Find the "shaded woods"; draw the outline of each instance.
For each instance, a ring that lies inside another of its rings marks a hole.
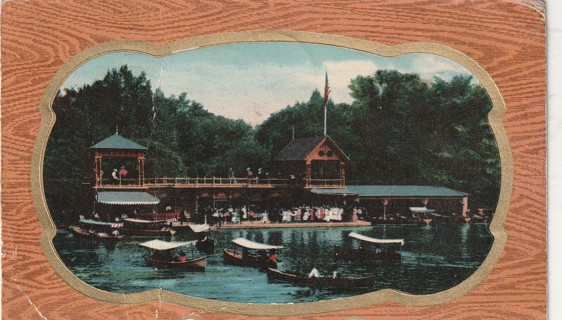
[[[81,194],[79,186],[93,177],[93,158],[88,148],[118,131],[120,135],[148,147],[145,168],[146,177],[227,177],[232,167],[236,176],[244,176],[246,167],[268,169],[272,159],[291,138],[294,129],[295,138],[323,135],[323,97],[315,89],[308,102],[299,102],[272,115],[255,129],[242,120],[232,120],[210,113],[199,103],[189,99],[187,94],[167,96],[159,89],[153,89],[145,74],[134,75],[126,65],[108,72],[103,79],[76,89],[65,89],[58,94],[53,103],[56,121],[48,141],[44,164],[45,191],[51,214],[55,215],[65,209],[74,212],[84,212],[92,210]],[[429,82],[415,74],[403,74],[396,71],[380,70],[371,76],[354,78],[348,86],[354,102],[350,105],[328,101],[328,133],[352,160],[347,176],[347,184],[418,184],[443,186],[470,193],[472,205],[481,207],[496,206],[500,185],[500,160],[496,141],[486,118],[492,106],[484,89],[466,76],[456,76],[448,82],[436,77]],[[134,175],[136,164],[109,160],[105,162],[104,172],[125,165]]]

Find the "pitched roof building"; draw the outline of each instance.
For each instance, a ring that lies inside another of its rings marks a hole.
[[[341,187],[345,186],[345,165],[351,160],[328,135],[320,137],[312,137],[292,140],[280,151],[274,159],[274,167],[277,172],[278,178],[288,178],[295,179],[295,183],[304,183],[304,187]]]

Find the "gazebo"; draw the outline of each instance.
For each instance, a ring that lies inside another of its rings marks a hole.
[[[296,183],[304,183],[304,187],[309,188],[340,188],[345,186],[345,168],[350,159],[329,136],[325,135],[326,136],[297,139],[292,140],[281,150],[274,160],[274,174],[277,173],[277,177],[285,179],[287,178],[294,179]]]
[[[97,143],[90,147],[94,154],[95,162],[95,188],[112,187],[123,187],[120,182],[119,185],[104,186],[103,181],[103,174],[102,165],[104,157],[121,158],[136,158],[137,160],[138,178],[135,184],[128,184],[124,187],[144,187],[144,161],[147,148],[131,140],[124,138],[117,133]]]

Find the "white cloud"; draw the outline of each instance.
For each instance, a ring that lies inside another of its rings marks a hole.
[[[324,68],[328,71],[329,81],[332,93],[331,94],[332,99],[337,103],[351,103],[352,99],[349,94],[348,86],[351,80],[359,76],[368,76],[374,74],[379,67],[374,62],[366,60],[351,60],[349,61],[324,61],[323,64]],[[322,89],[324,85],[324,74],[322,73],[319,77]]]
[[[470,74],[465,68],[458,64],[445,58],[432,55],[421,55],[415,59],[412,65],[412,69],[407,72],[414,72],[419,73],[422,78],[426,78],[430,79],[434,76],[437,76],[448,79],[454,74]]]

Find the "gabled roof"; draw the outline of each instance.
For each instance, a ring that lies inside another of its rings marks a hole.
[[[293,140],[286,145],[276,156],[275,161],[294,161],[303,160],[318,146],[323,143],[327,143],[346,160],[350,160],[337,145],[329,136],[321,136],[319,137],[313,137],[297,139]]]
[[[444,187],[432,186],[408,185],[347,185],[347,189],[361,197],[386,198],[390,198],[394,197],[398,198],[417,197],[462,197],[467,196],[470,194]]]
[[[146,150],[147,148],[131,140],[124,138],[117,133],[101,141],[90,147],[90,149],[96,150],[103,149],[109,149],[132,150]]]

